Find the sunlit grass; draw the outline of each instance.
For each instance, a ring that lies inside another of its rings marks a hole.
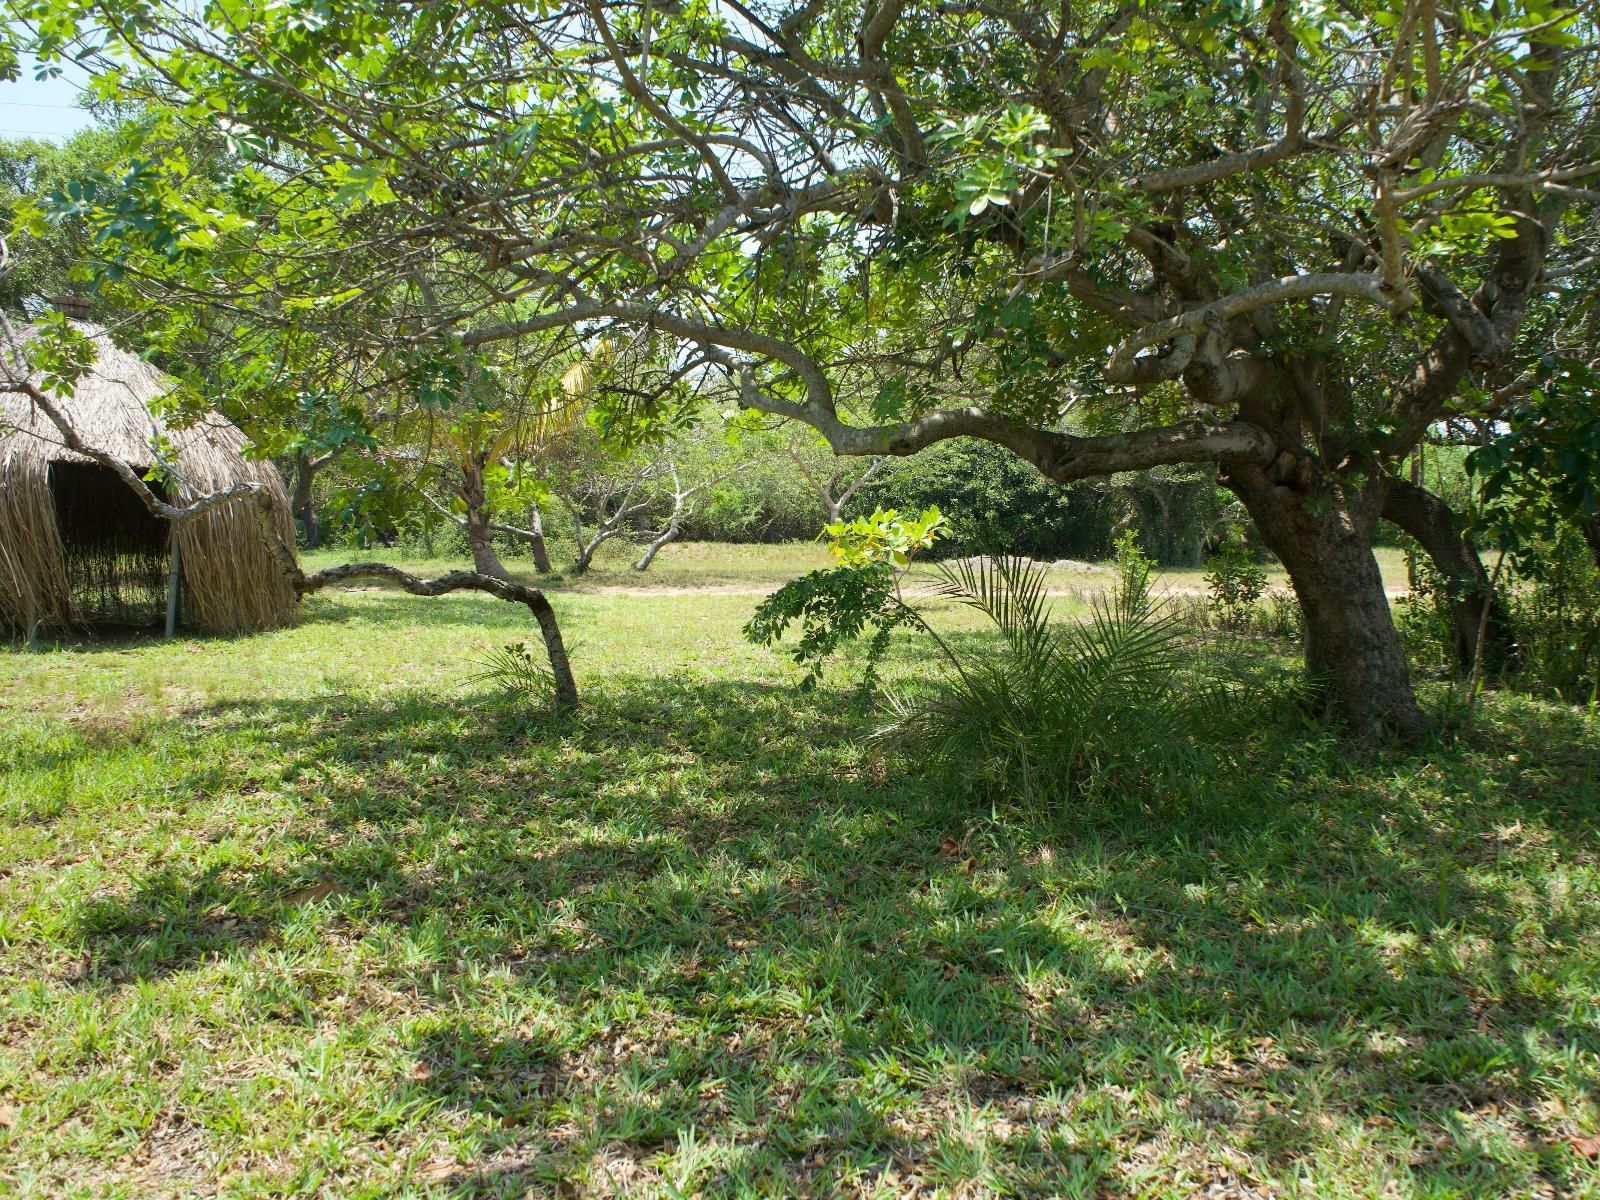
[[[1353,758],[1294,714],[1287,660],[1265,642],[1228,640],[1210,668],[1253,681],[1249,720],[1215,747],[1209,770],[1169,794],[1136,796],[1044,826],[965,801],[894,748],[865,745],[844,669],[818,697],[797,696],[788,664],[738,638],[755,599],[735,592],[635,594],[556,588],[587,706],[579,719],[553,724],[467,682],[485,649],[534,636],[524,611],[478,595],[426,600],[383,589],[314,596],[300,628],[254,637],[0,653],[0,1194],[43,1196],[739,1195],[1124,1196],[1525,1196],[1600,1193],[1585,1139],[1600,1132],[1594,1089],[1600,1062],[1600,836],[1596,830],[1600,729],[1578,711],[1490,695],[1480,729],[1417,753]],[[677,585],[734,574],[772,585],[810,564],[704,556]],[[898,639],[890,679],[924,673],[921,644]],[[961,613],[938,616],[958,636],[981,636]]]

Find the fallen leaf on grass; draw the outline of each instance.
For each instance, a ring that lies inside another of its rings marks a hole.
[[[8,1103],[0,1102],[0,1128],[13,1128],[20,1113],[16,1105]]]
[[[424,1082],[431,1079],[433,1073],[431,1067],[425,1063],[420,1062],[412,1066],[410,1073],[410,1077],[414,1080],[420,1082]]]
[[[1569,1145],[1576,1153],[1585,1158],[1592,1160],[1600,1159],[1600,1136],[1580,1137],[1574,1136],[1567,1139]]]
[[[350,889],[340,884],[332,882],[323,882],[297,890],[285,896],[284,903],[293,906],[351,894]]]

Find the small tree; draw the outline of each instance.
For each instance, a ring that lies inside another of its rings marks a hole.
[[[1238,631],[1247,627],[1256,605],[1267,590],[1268,576],[1237,530],[1230,530],[1219,553],[1207,561],[1205,578],[1210,591],[1210,603],[1224,626]]]
[[[786,449],[787,454],[825,510],[827,525],[837,523],[843,518],[844,510],[857,495],[872,486],[875,480],[886,467],[888,460],[882,457],[872,458],[862,463],[835,459],[827,472],[817,470],[801,449],[791,443]]]

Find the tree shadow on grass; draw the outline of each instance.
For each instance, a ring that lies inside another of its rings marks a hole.
[[[1240,1168],[1275,1187],[1316,1167],[1351,1180],[1382,1171],[1484,1197],[1570,1183],[1577,1164],[1563,1148],[1542,1148],[1541,1102],[1593,1107],[1600,1045],[1591,1005],[1594,958],[1583,948],[1598,903],[1579,886],[1551,895],[1553,864],[1578,883],[1596,868],[1593,731],[1542,712],[1466,751],[1345,768],[1330,747],[1265,738],[1238,747],[1237,787],[1131,800],[1123,812],[1084,813],[1062,834],[994,823],[898,763],[859,750],[849,720],[801,707],[785,688],[653,678],[612,683],[577,720],[551,722],[482,698],[450,704],[422,694],[222,704],[189,720],[272,754],[287,818],[255,865],[176,861],[134,866],[125,889],[84,908],[78,932],[92,963],[82,987],[102,991],[335,938],[387,999],[371,1000],[399,1061],[373,1062],[379,1082],[350,1098],[353,1113],[399,1105],[403,1135],[445,1126],[459,1139],[429,1179],[458,1195],[514,1195],[529,1187],[759,1194],[988,1185],[1041,1196],[1139,1191],[1140,1171],[1213,1182]],[[324,973],[251,999],[248,1019],[301,1026],[336,1018],[342,979]],[[205,763],[183,763],[173,793],[217,786]]]

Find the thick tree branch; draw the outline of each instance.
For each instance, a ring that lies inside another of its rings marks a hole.
[[[1379,305],[1390,306],[1392,299],[1378,274],[1353,272],[1328,272],[1289,276],[1259,284],[1149,326],[1122,342],[1107,365],[1105,375],[1113,382],[1151,381],[1147,361],[1135,358],[1140,350],[1185,336],[1197,337],[1217,322],[1225,322],[1266,306],[1321,296],[1353,296],[1365,298]],[[1188,364],[1181,354],[1168,355],[1155,370],[1154,379],[1175,379]]]
[[[1118,434],[1083,437],[1045,430],[976,407],[938,410],[899,424],[864,427],[849,426],[830,413],[763,393],[754,386],[752,369],[745,367],[740,397],[741,406],[801,421],[819,432],[837,455],[907,457],[941,441],[965,437],[1001,445],[1032,464],[1047,478],[1063,482],[1176,463],[1246,460],[1266,465],[1279,449],[1267,430],[1246,421],[1215,423],[1197,421]]]

